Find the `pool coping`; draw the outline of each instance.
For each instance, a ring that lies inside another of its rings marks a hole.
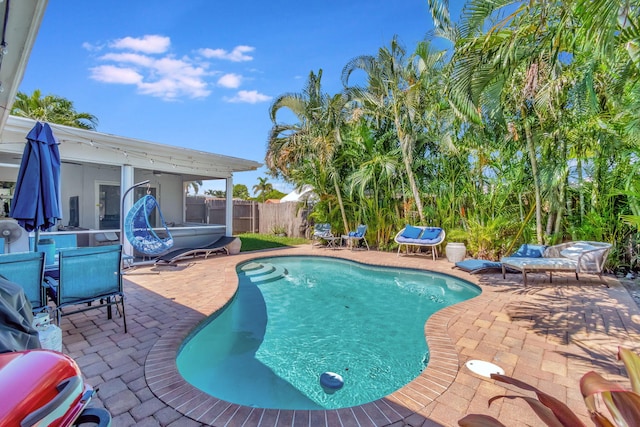
[[[285,421],[313,425],[389,425],[405,419],[416,413],[420,413],[452,385],[460,368],[458,352],[447,330],[450,322],[454,320],[464,311],[464,307],[485,295],[486,290],[476,284],[482,291],[481,295],[445,308],[430,316],[425,325],[424,330],[430,354],[429,362],[425,370],[411,382],[386,397],[358,406],[338,409],[316,410],[286,410],[257,408],[235,404],[210,396],[189,383],[179,373],[176,362],[178,352],[183,342],[209,316],[198,313],[194,313],[180,320],[161,336],[150,350],[144,364],[144,374],[147,385],[156,397],[185,416],[204,424],[215,425],[273,425]],[[242,259],[225,269],[225,282],[229,285],[225,292],[225,300],[217,307],[212,307],[210,315],[226,306],[233,298],[238,288],[238,279],[235,268],[240,263],[263,257],[263,253]],[[360,261],[353,261],[370,266],[380,266]],[[444,273],[422,268],[417,270]],[[349,257],[336,256],[349,261]],[[458,276],[449,276],[465,281]]]

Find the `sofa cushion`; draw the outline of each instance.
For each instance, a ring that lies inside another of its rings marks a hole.
[[[429,228],[425,228],[421,236],[420,235],[420,239],[425,239],[430,240],[437,239],[440,234],[441,234],[442,230],[441,228],[437,227],[427,227]]]
[[[422,232],[422,228],[416,227],[407,224],[402,233],[401,236],[407,239],[417,239],[420,235]]]
[[[417,238],[406,238],[402,236],[400,236],[395,240],[399,243],[402,244],[406,244],[423,245],[431,243],[429,240],[424,240]]]

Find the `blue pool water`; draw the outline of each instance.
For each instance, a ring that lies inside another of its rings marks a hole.
[[[237,404],[265,408],[290,409],[335,409],[363,404],[385,396],[404,386],[419,375],[428,363],[429,354],[424,335],[424,325],[429,316],[443,308],[479,295],[481,289],[465,281],[441,274],[406,269],[374,267],[348,261],[322,257],[272,257],[258,259],[238,266],[239,288],[234,300],[187,339],[178,354],[177,365],[182,376],[193,385],[213,396]],[[338,373],[344,380],[344,386],[339,390],[327,393],[320,384],[320,376],[325,372]]]

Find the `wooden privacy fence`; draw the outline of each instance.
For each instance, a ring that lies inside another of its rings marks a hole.
[[[284,203],[276,203],[260,204],[260,217],[259,228],[261,234],[277,234],[277,232],[284,231],[288,237],[306,237],[308,225],[307,218],[308,211],[295,202],[286,202]]]
[[[291,202],[279,203],[261,203],[244,200],[233,200],[233,234],[237,234],[249,232],[265,234],[276,234],[282,231],[291,237],[306,237],[308,227],[307,222],[307,210],[298,208],[298,203]],[[191,223],[214,224],[226,225],[226,199],[210,198],[188,196],[186,203],[186,221]]]

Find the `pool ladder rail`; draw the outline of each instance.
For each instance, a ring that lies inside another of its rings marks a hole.
[[[280,279],[288,274],[288,272],[284,267],[268,263],[250,262],[241,267],[241,271],[254,283],[264,283],[274,281]]]

